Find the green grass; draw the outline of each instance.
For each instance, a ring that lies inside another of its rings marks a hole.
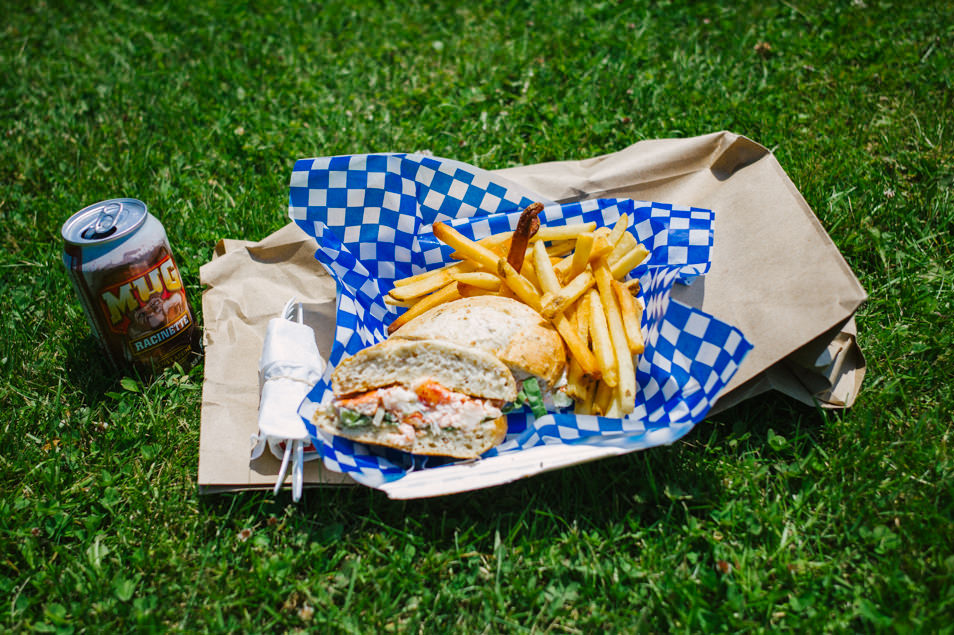
[[[195,0],[143,8],[135,3],[0,3],[0,329],[0,480],[0,628],[11,631],[262,631],[379,632],[824,631],[951,632],[954,598],[953,328],[954,232],[954,24],[946,2],[528,3],[242,3],[238,6]],[[198,271],[222,237],[259,239],[286,223],[287,181],[296,158],[346,153],[425,150],[490,168],[599,155],[643,139],[703,134],[724,128],[771,147],[871,295],[857,317],[869,375],[856,407],[841,413],[817,412],[771,394],[718,414],[673,446],[572,468],[486,491],[433,500],[398,503],[367,489],[309,490],[300,505],[262,493],[199,497],[196,484],[202,367],[145,378],[116,376],[102,362],[60,261],[59,225],[74,211],[101,198],[132,195],[145,200],[167,228],[196,308],[201,304]]]

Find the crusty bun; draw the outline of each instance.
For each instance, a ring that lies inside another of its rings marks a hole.
[[[545,384],[544,389],[552,388],[562,375],[566,364],[566,355],[562,338],[548,321],[530,307],[516,300],[492,295],[484,295],[461,299],[437,306],[408,322],[393,333],[390,340],[443,340],[482,349],[494,355],[509,367],[518,380],[530,376],[539,377]]]
[[[450,390],[473,396],[510,402],[516,398],[516,386],[513,376],[505,365],[491,354],[479,349],[440,340],[397,340],[392,338],[363,350],[341,362],[332,374],[332,387],[336,396],[343,396],[391,385],[413,386],[420,378],[431,378]]]

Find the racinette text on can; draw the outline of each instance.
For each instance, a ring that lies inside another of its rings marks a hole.
[[[194,316],[187,299],[182,279],[173,257],[165,230],[143,202],[132,198],[116,198],[90,205],[71,216],[62,226],[64,249],[63,259],[93,331],[115,368],[133,367],[146,372],[177,363],[187,365],[197,339]]]

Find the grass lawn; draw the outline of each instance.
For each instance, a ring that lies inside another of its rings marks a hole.
[[[11,632],[244,631],[392,632],[821,631],[950,632],[954,606],[954,329],[950,325],[954,287],[954,22],[948,2],[700,2],[394,2],[255,3],[0,2],[0,416],[0,628]],[[220,237],[258,239],[286,224],[287,182],[296,158],[348,153],[424,150],[491,168],[607,154],[642,139],[693,136],[723,129],[743,134],[771,147],[871,295],[857,317],[869,373],[857,405],[845,413],[820,412],[769,394],[714,416],[673,446],[567,469],[490,490],[434,500],[397,502],[364,488],[307,491],[302,504],[263,493],[199,497],[196,484],[202,366],[141,379],[108,371],[60,262],[60,225],[74,210],[107,197],[134,196],[145,201],[166,226],[196,309],[201,308],[198,272]]]

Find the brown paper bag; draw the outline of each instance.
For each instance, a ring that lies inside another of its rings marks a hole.
[[[267,451],[254,461],[250,459],[252,446],[251,437],[258,429],[259,382],[258,367],[268,321],[280,315],[285,304],[293,297],[304,304],[304,320],[315,332],[319,350],[326,357],[331,350],[335,318],[335,283],[314,257],[317,244],[296,226],[288,225],[258,243],[236,240],[222,240],[216,246],[212,260],[200,268],[200,281],[207,287],[203,294],[205,369],[202,398],[198,482],[202,492],[274,487],[281,463]],[[321,469],[320,460],[305,462],[304,483],[351,484],[351,478]]]
[[[838,408],[852,405],[859,390],[866,366],[855,339],[854,313],[867,295],[805,201],[771,153],[761,145],[733,133],[721,132],[694,138],[643,141],[616,153],[580,161],[546,163],[498,171],[504,176],[560,203],[607,196],[699,206],[715,210],[714,243],[711,271],[688,287],[677,285],[672,297],[705,311],[741,329],[754,347],[713,410],[721,409],[772,388],[806,403]]]
[[[778,390],[801,401],[833,408],[847,407],[855,400],[864,374],[864,360],[855,340],[854,313],[866,295],[833,243],[772,154],[765,147],[733,133],[721,132],[695,138],[642,141],[616,153],[580,161],[555,162],[500,170],[497,174],[559,203],[602,197],[622,197],[703,207],[715,210],[714,243],[711,271],[688,287],[677,285],[672,296],[740,328],[754,347],[713,410],[721,409],[768,390]],[[257,243],[224,239],[217,245],[214,259],[201,268],[206,356],[200,436],[199,484],[203,492],[274,486],[280,463],[267,452],[255,461],[250,461],[251,437],[257,430],[258,384],[257,366],[267,324],[293,295],[307,304],[306,320],[315,330],[319,348],[327,356],[333,338],[335,285],[314,257],[317,244],[292,224]],[[349,478],[323,470],[317,460],[306,463],[306,484],[350,484]]]

